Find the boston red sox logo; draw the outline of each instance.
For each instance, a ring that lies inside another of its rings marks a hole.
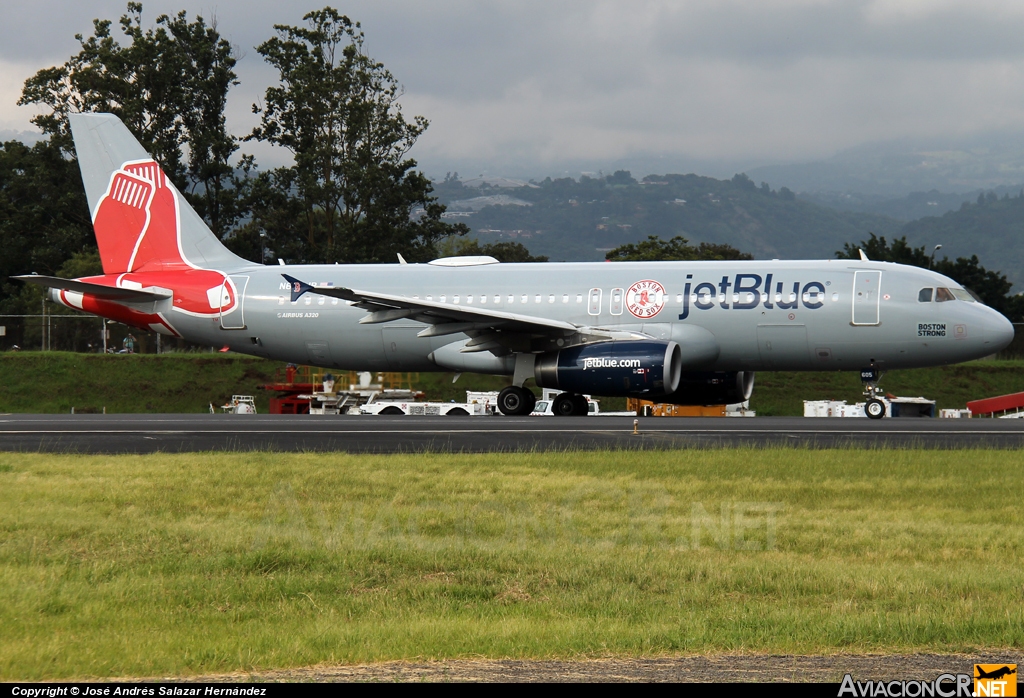
[[[651,280],[643,280],[635,283],[626,291],[625,298],[627,308],[631,314],[640,319],[648,319],[653,317],[661,311],[665,303],[666,293],[664,288],[659,282]]]

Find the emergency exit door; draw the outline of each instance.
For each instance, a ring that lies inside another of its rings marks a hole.
[[[856,271],[854,275],[852,325],[879,325],[880,321],[879,309],[880,305],[880,293],[881,271]]]

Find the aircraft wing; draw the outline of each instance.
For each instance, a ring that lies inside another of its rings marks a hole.
[[[168,292],[151,291],[108,286],[99,284],[33,274],[10,277],[28,283],[58,289],[87,294],[106,300],[128,302],[150,302],[170,298],[172,294]]]
[[[631,338],[648,338],[640,333],[605,330],[582,326],[564,321],[459,304],[452,304],[338,287],[315,287],[288,275],[282,275],[291,285],[291,298],[293,302],[307,291],[346,300],[354,306],[368,311],[368,315],[360,320],[361,324],[383,323],[401,319],[410,319],[430,325],[417,336],[431,337],[462,333],[474,337],[461,352],[491,351],[500,354],[507,350],[522,351],[524,343],[529,344],[531,338],[574,338],[566,344],[605,340],[627,335]]]

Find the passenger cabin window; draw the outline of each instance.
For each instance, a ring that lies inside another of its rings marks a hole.
[[[919,296],[918,301],[924,303],[931,302],[932,298],[933,288],[924,288],[919,291]]]
[[[623,310],[623,296],[624,292],[622,288],[615,288],[611,290],[610,297],[610,313],[617,316],[622,314]]]
[[[935,298],[936,302],[952,301],[956,299],[952,292],[948,288],[940,287],[936,289]]]

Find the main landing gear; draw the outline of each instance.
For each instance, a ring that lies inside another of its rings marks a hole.
[[[566,393],[562,393],[555,397],[552,403],[552,411],[557,416],[584,416],[588,414],[589,405],[586,398],[581,395]]]
[[[524,388],[510,386],[500,392],[497,399],[498,409],[507,416],[521,416],[530,414],[535,407],[536,399],[532,392]],[[551,410],[555,416],[584,416],[588,414],[589,404],[584,396],[570,393],[561,393],[552,400]]]
[[[497,399],[497,405],[499,410],[504,414],[508,416],[520,416],[530,414],[534,409],[536,402],[536,398],[530,390],[520,387],[510,386],[500,392]]]

